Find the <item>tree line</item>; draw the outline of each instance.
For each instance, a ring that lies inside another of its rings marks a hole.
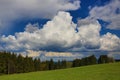
[[[22,73],[37,71],[51,70],[60,69],[75,67],[78,67],[88,65],[98,64],[107,63],[114,62],[114,59],[110,57],[109,57],[106,55],[101,55],[98,59],[93,55],[91,55],[91,56],[80,59],[76,59],[72,61],[61,60],[63,61],[58,60],[58,62],[54,62],[53,59],[52,59],[48,61],[40,61],[40,59],[38,58],[33,59],[32,57],[27,57],[29,56],[23,57],[23,56],[19,54],[20,55],[16,55],[15,53],[8,52],[2,51],[4,52],[0,52],[0,74],[7,74]]]

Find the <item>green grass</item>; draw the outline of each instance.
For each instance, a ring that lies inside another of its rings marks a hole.
[[[20,74],[6,75],[0,76],[0,80],[120,80],[120,63],[113,63],[109,64],[104,64],[98,65],[86,66],[74,68],[66,69],[59,70],[47,71],[36,72],[26,73]]]

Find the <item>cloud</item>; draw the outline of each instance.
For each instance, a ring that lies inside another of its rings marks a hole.
[[[0,50],[13,50],[18,52],[21,51],[31,50],[36,51],[56,52],[64,52],[62,51],[68,52],[87,51],[94,51],[98,50],[109,51],[119,51],[120,49],[119,44],[120,46],[120,39],[115,35],[110,33],[104,34],[102,37],[100,34],[101,26],[98,21],[94,20],[84,19],[79,20],[79,21],[78,25],[73,22],[72,20],[72,16],[67,12],[60,11],[52,20],[47,22],[43,27],[42,29],[37,28],[39,27],[38,24],[30,24],[26,25],[25,31],[23,32],[16,33],[15,35],[4,36],[4,35],[0,37],[0,45],[2,45],[0,48]],[[59,55],[55,53],[51,55]],[[78,30],[78,32],[76,32],[76,27]],[[60,53],[59,56],[61,55]],[[49,54],[51,54],[50,52]]]
[[[7,37],[4,36],[4,35],[0,38],[0,42],[2,42],[0,45],[1,45],[3,50],[5,49],[8,50],[17,50],[21,49],[21,46],[17,41],[15,37],[15,36],[10,35]]]
[[[120,52],[111,52],[107,55],[110,57],[113,57],[115,59],[120,59]]]
[[[46,52],[45,54],[44,52],[44,57],[41,59],[45,60],[43,59],[50,60],[52,58],[54,58],[52,59],[56,61],[61,60],[69,60],[69,61],[73,60],[77,58],[79,59],[85,56],[81,53],[77,53],[67,52]]]
[[[80,6],[80,0],[73,0],[75,1],[67,0],[29,0],[31,1],[25,0],[17,0],[19,1],[11,0],[10,1],[4,0],[0,0],[0,32],[4,31],[4,29],[9,29],[9,27],[6,28],[5,26],[10,26],[11,22],[22,18],[30,19],[31,18],[41,18],[52,19],[46,23],[40,30],[39,26],[40,27],[38,23],[34,24],[28,23],[30,24],[26,25],[25,30],[24,32],[15,33],[15,35],[10,35],[6,36],[4,35],[0,36],[0,50],[3,50],[21,52],[25,54],[23,56],[27,55],[30,57],[41,57],[41,55],[43,59],[55,57],[55,58],[60,57],[68,57],[73,58],[77,57],[79,58],[83,56],[81,53],[73,53],[71,52],[86,51],[120,51],[120,38],[118,37],[114,34],[108,32],[107,34],[101,35],[100,36],[101,26],[97,20],[97,18],[109,23],[108,27],[106,28],[113,29],[120,29],[120,9],[119,4],[120,6],[120,0],[113,0],[109,3],[103,6],[96,6],[90,9],[90,15],[84,19],[80,19],[76,25],[72,20],[73,17],[72,17],[69,12],[64,12],[67,11],[72,10],[76,10],[81,7]]]
[[[96,49],[100,47],[99,39],[100,41],[100,34],[101,26],[98,21],[94,20],[94,21],[87,19],[82,19],[78,21],[78,33],[80,37],[81,42],[84,47],[88,49],[93,49],[91,48]]]
[[[27,50],[27,56],[30,57],[38,57],[40,55],[40,51]]]
[[[119,38],[115,35],[108,32],[108,33],[102,36],[100,40],[101,45],[100,49],[103,50],[113,51],[116,50],[120,50],[120,38]]]
[[[49,53],[45,54],[45,56],[50,57],[71,57],[75,56],[71,53],[63,52],[47,52]]]
[[[70,1],[72,0],[48,0],[50,1],[46,0],[29,0],[31,1],[27,0],[8,0],[10,1],[6,0],[1,0],[0,3],[0,11],[1,9],[0,17],[6,17],[4,16],[8,17],[12,18],[12,17],[14,18],[19,16],[26,17],[26,16],[33,17],[44,17],[48,18],[51,17],[57,13],[57,11],[62,10],[64,11],[69,10],[75,10],[79,8],[80,8],[80,0],[76,0],[72,2]],[[50,16],[47,16],[48,15]]]
[[[80,53],[76,53],[66,52],[46,52],[44,56],[45,59],[50,60],[52,58],[57,61],[60,60],[69,60],[69,61],[73,60],[77,58],[79,59],[83,57],[84,55]]]
[[[20,54],[24,57],[29,56],[27,57],[40,58],[42,62],[43,61],[50,60],[51,58],[55,61],[62,60],[72,60],[78,58],[79,59],[83,57],[84,55],[82,53],[78,53],[64,52],[53,52],[41,51],[27,50],[23,52],[19,52],[18,54]]]
[[[38,18],[36,19],[40,18],[44,18],[51,19],[58,11],[62,11],[77,10],[79,7],[80,9],[80,0],[73,0],[75,1],[67,0],[8,0],[10,1],[6,0],[0,0],[0,31],[2,31],[1,28],[2,25],[2,28],[6,29],[6,27],[10,29],[10,25],[12,25],[12,22],[17,20],[25,18],[25,19]]]
[[[28,32],[33,33],[35,31],[39,29],[39,24],[37,23],[32,25],[30,22],[27,26],[26,24],[25,31]]]
[[[89,13],[90,13],[90,16],[88,16],[92,19],[100,19],[108,23],[109,23],[107,27],[107,28],[112,29],[118,30],[119,29],[120,31],[120,0],[111,0],[110,3],[107,4],[103,6],[96,6],[91,9]]]
[[[49,50],[50,47],[51,49],[57,47],[58,49],[70,47],[75,44],[73,43],[76,42],[77,39],[79,39],[77,35],[76,34],[75,30],[76,24],[75,25],[72,21],[72,16],[70,16],[70,14],[66,12],[59,12],[58,15],[55,16],[52,20],[47,22],[43,27],[42,29],[38,29],[35,25],[34,23],[34,25],[28,24],[26,27],[24,32],[16,33],[15,36],[9,35],[8,37],[2,36],[1,38],[1,42],[5,43],[5,49],[9,49],[11,50],[15,48],[17,49],[18,48],[21,46],[21,48],[26,49],[45,49]]]

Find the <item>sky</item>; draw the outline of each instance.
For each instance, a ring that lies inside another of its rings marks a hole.
[[[34,57],[40,58],[43,60],[48,60],[52,58],[55,60],[64,59],[68,60],[72,60],[76,58],[80,58],[88,56],[93,54],[97,56],[105,54],[116,59],[120,59],[120,0],[16,0],[0,0],[0,51],[5,51],[3,50],[14,52],[18,54],[22,54],[24,56]]]

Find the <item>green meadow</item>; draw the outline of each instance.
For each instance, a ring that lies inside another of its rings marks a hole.
[[[116,62],[118,63],[101,64],[97,65],[84,66],[75,68],[64,69],[58,70],[47,71],[33,72],[20,74],[4,75],[0,76],[0,80],[120,80],[120,62]]]

